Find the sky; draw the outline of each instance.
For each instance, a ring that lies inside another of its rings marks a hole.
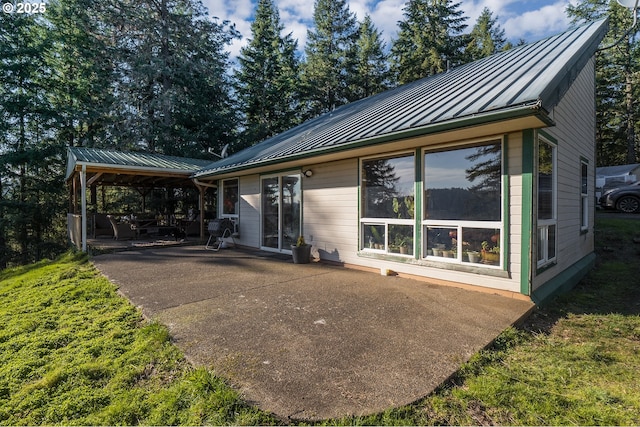
[[[484,7],[488,7],[493,13],[509,41],[516,43],[522,38],[527,42],[533,42],[566,30],[571,26],[565,12],[566,5],[577,4],[578,0],[458,0],[460,4],[460,10],[469,18],[466,22],[470,31]],[[406,0],[348,0],[349,8],[361,22],[366,14],[370,15],[374,24],[378,28],[389,47],[397,32],[397,23],[403,19],[403,10]],[[203,0],[203,4],[207,7],[211,17],[216,17],[220,20],[228,20],[236,25],[236,29],[242,34],[243,39],[234,42],[228,49],[233,58],[237,56],[242,46],[246,45],[246,38],[251,36],[251,25],[257,0]],[[307,38],[307,29],[312,28],[314,0],[274,0],[279,10],[281,21],[285,27],[285,34],[292,33],[294,39],[298,39],[298,49],[303,51]]]

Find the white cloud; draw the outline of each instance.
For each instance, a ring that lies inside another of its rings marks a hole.
[[[569,2],[567,1],[557,1],[557,2],[543,7],[539,9],[526,12],[518,16],[511,17],[506,20],[503,25],[508,39],[512,40],[517,39],[534,40],[564,31],[570,26],[570,20],[567,16],[565,10]]]
[[[233,59],[239,55],[241,47],[246,44],[246,38],[250,36],[251,32],[251,22],[254,12],[254,5],[252,0],[235,0],[231,1],[219,0],[204,0],[203,3],[209,12],[209,16],[219,18],[220,22],[226,20],[235,25],[236,29],[240,32],[243,38],[240,40],[234,40],[227,49]]]
[[[252,17],[254,10],[254,5],[252,0],[235,0],[231,1],[219,0],[204,0],[203,4],[208,8],[210,16],[217,17],[223,20],[228,20],[232,21],[239,20],[248,20]]]
[[[280,12],[281,18],[286,14],[289,16],[295,16],[297,20],[304,21],[313,21],[314,6],[314,2],[307,0],[276,0],[275,3],[278,8]]]
[[[383,32],[383,36],[387,43],[388,47],[390,47],[390,41],[397,36],[398,26],[399,21],[403,20],[403,9],[405,5],[405,0],[380,0],[369,13],[374,24],[378,29]]]
[[[570,25],[565,12],[566,6],[580,0],[545,0],[533,1],[511,0],[462,0],[460,7],[467,19],[468,30],[473,26],[484,7],[489,8],[503,29],[508,40],[515,42],[522,38],[530,42],[566,30]],[[407,0],[349,0],[350,11],[356,14],[358,19],[362,20],[366,14],[370,15],[374,24],[383,35],[388,47],[397,35],[399,21],[403,19],[403,10]],[[234,23],[243,36],[242,40],[235,41],[228,49],[233,57],[237,56],[251,34],[250,26],[255,10],[256,0],[203,0],[204,5],[209,9],[209,15]],[[307,30],[313,23],[314,2],[309,0],[275,0],[284,29],[284,34],[292,33],[293,38],[298,40],[298,49],[303,52],[307,39]]]
[[[516,42],[520,39],[528,41],[535,41],[541,38],[566,30],[570,25],[570,21],[565,12],[566,8],[570,3],[574,3],[578,0],[550,0],[536,1],[502,0],[463,0],[461,7],[469,18],[467,24],[472,27],[485,6],[490,9],[503,29],[508,40]]]

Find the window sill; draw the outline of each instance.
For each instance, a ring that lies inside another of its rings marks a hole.
[[[538,275],[556,266],[557,265],[557,261],[553,260],[555,261],[551,261],[546,264],[537,267],[536,271],[536,275]]]
[[[496,266],[484,266],[467,263],[464,264],[444,261],[440,261],[424,259],[417,259],[412,255],[404,255],[365,251],[358,251],[358,257],[395,262],[397,262],[422,267],[434,268],[452,271],[476,274],[486,276],[505,278],[511,278],[509,272],[501,269]]]

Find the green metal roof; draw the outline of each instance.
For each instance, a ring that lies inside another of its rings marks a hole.
[[[397,139],[528,116],[537,116],[544,122],[552,124],[547,114],[555,107],[584,66],[594,55],[608,28],[606,19],[589,23],[535,43],[518,47],[459,67],[338,108],[208,166],[195,173],[196,178],[208,177],[301,159],[352,148],[389,142]]]
[[[69,147],[68,151],[67,168],[67,180],[71,177],[77,166],[84,165],[89,165],[94,168],[101,167],[112,169],[118,168],[132,171],[133,172],[137,171],[162,172],[176,174],[183,174],[189,176],[203,167],[211,163],[210,160],[187,158],[140,152],[125,152],[113,150],[81,147]]]

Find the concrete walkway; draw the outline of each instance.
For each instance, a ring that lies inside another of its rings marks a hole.
[[[529,302],[486,293],[433,285],[423,282],[318,264],[296,265],[282,256],[234,250],[206,251],[200,245],[170,248],[153,248],[96,256],[93,263],[147,316],[167,325],[175,341],[192,363],[211,368],[240,390],[246,400],[267,411],[296,420],[312,420],[373,413],[415,401],[429,394],[476,352],[487,345],[503,330],[527,314],[534,306]]]

